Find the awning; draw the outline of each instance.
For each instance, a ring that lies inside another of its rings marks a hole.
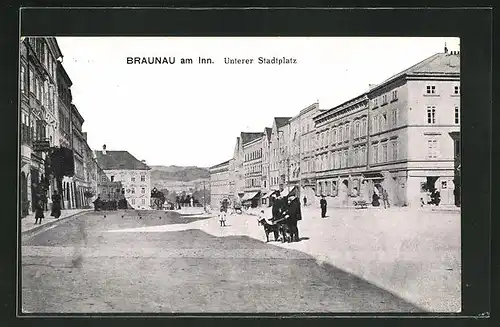
[[[259,192],[247,192],[249,193],[245,193],[245,194],[241,199],[242,202],[245,201],[253,199]]]

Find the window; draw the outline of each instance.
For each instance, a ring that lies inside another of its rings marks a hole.
[[[398,123],[397,114],[397,109],[393,109],[392,112],[392,127],[396,127]]]
[[[141,175],[141,181],[144,182],[145,180],[145,175]]]
[[[135,194],[135,189],[133,186],[131,189],[131,193],[134,194]]]
[[[436,122],[435,118],[435,114],[436,110],[435,111],[435,106],[428,106],[427,109],[427,123],[430,124],[435,124]]]
[[[372,131],[373,133],[377,133],[378,131],[378,116],[374,115],[376,116],[373,116],[372,121],[373,119],[372,127]]]
[[[37,78],[35,78],[35,91],[36,99],[39,100],[40,100],[40,88],[39,79]]]
[[[358,148],[354,149],[354,166],[358,166],[359,164],[358,149],[356,149]]]
[[[20,88],[22,93],[25,93],[26,73],[26,69],[24,65],[21,65],[20,83]]]
[[[397,90],[394,90],[392,93],[392,99],[393,101],[398,99]]]
[[[441,189],[447,189],[447,181],[441,181]]]
[[[459,108],[457,105],[454,110],[454,117],[455,115],[454,120],[455,124],[459,124],[459,116],[460,118]]]
[[[387,95],[383,95],[382,100],[382,104],[387,104]]]
[[[428,157],[429,159],[433,159],[437,158],[437,139],[433,138],[431,138],[427,140],[428,153]]]
[[[426,93],[429,94],[435,94],[436,92],[436,86],[434,85],[427,85],[426,89]]]
[[[131,182],[135,182],[135,177],[131,177]]]
[[[396,140],[392,142],[392,160],[394,161],[398,160],[398,144],[397,140]]]
[[[376,98],[373,100],[374,106],[374,107],[378,107],[378,98]]]
[[[101,177],[101,181],[104,182],[106,182],[107,179],[105,175],[102,175]]]
[[[332,139],[333,144],[337,143],[337,130],[335,129],[333,129],[333,134],[332,132],[333,136],[333,141]]]
[[[459,86],[454,86],[454,94],[457,95],[459,94],[460,90]]]
[[[339,129],[338,140],[339,144],[341,142],[343,142],[343,135],[344,132],[343,129],[342,125]]]
[[[367,118],[363,118],[362,120],[361,129],[361,136],[365,136],[367,131]]]
[[[350,123],[347,123],[345,127],[345,141],[349,141],[350,139]]]
[[[131,204],[134,205],[135,205],[135,199],[133,199],[135,198],[131,199]],[[132,193],[134,193],[133,191]]]
[[[344,162],[344,167],[348,167],[348,151],[346,150],[345,149],[343,158]]]
[[[111,182],[114,182],[114,176],[109,177],[111,178]]]
[[[382,130],[382,131],[387,129],[387,113],[384,113],[381,115],[380,130]]]
[[[378,145],[374,145],[372,146],[373,158],[373,162],[374,164],[378,163]]]
[[[29,72],[30,91],[31,92],[35,93],[35,86],[34,77],[34,73],[32,69],[30,69]]]
[[[355,125],[355,138],[359,138],[360,136],[360,123],[358,120]]]
[[[330,133],[328,129],[326,132],[326,137],[325,139],[327,147],[329,144],[328,145],[330,138]]]
[[[382,146],[382,162],[387,162],[388,160],[388,148],[387,143],[384,143]]]

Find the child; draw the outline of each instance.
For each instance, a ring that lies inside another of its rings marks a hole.
[[[261,210],[258,217],[258,225],[260,225],[260,223],[263,219],[265,220],[264,210]]]
[[[44,204],[42,200],[41,199],[37,201],[35,209],[35,224],[41,224],[41,222],[44,217],[43,210]]]
[[[226,219],[227,209],[225,206],[221,206],[220,210],[219,219],[221,227],[224,226],[225,228],[226,224],[225,226]]]

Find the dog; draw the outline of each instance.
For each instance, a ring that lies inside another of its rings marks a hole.
[[[287,223],[281,223],[279,229],[280,229],[281,239],[282,243],[286,243],[284,242],[290,243],[292,242],[293,232],[290,227]]]
[[[266,236],[266,242],[269,242],[269,234],[272,232],[274,235],[274,240],[277,241],[279,237],[280,232],[279,227],[279,225],[272,225],[267,222],[265,218],[263,218],[258,221],[258,224],[263,226]]]

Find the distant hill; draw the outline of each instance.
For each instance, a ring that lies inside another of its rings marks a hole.
[[[154,180],[189,182],[201,179],[209,179],[210,177],[209,168],[202,168],[194,166],[183,167],[179,166],[149,166],[152,168],[151,173],[152,182]]]

